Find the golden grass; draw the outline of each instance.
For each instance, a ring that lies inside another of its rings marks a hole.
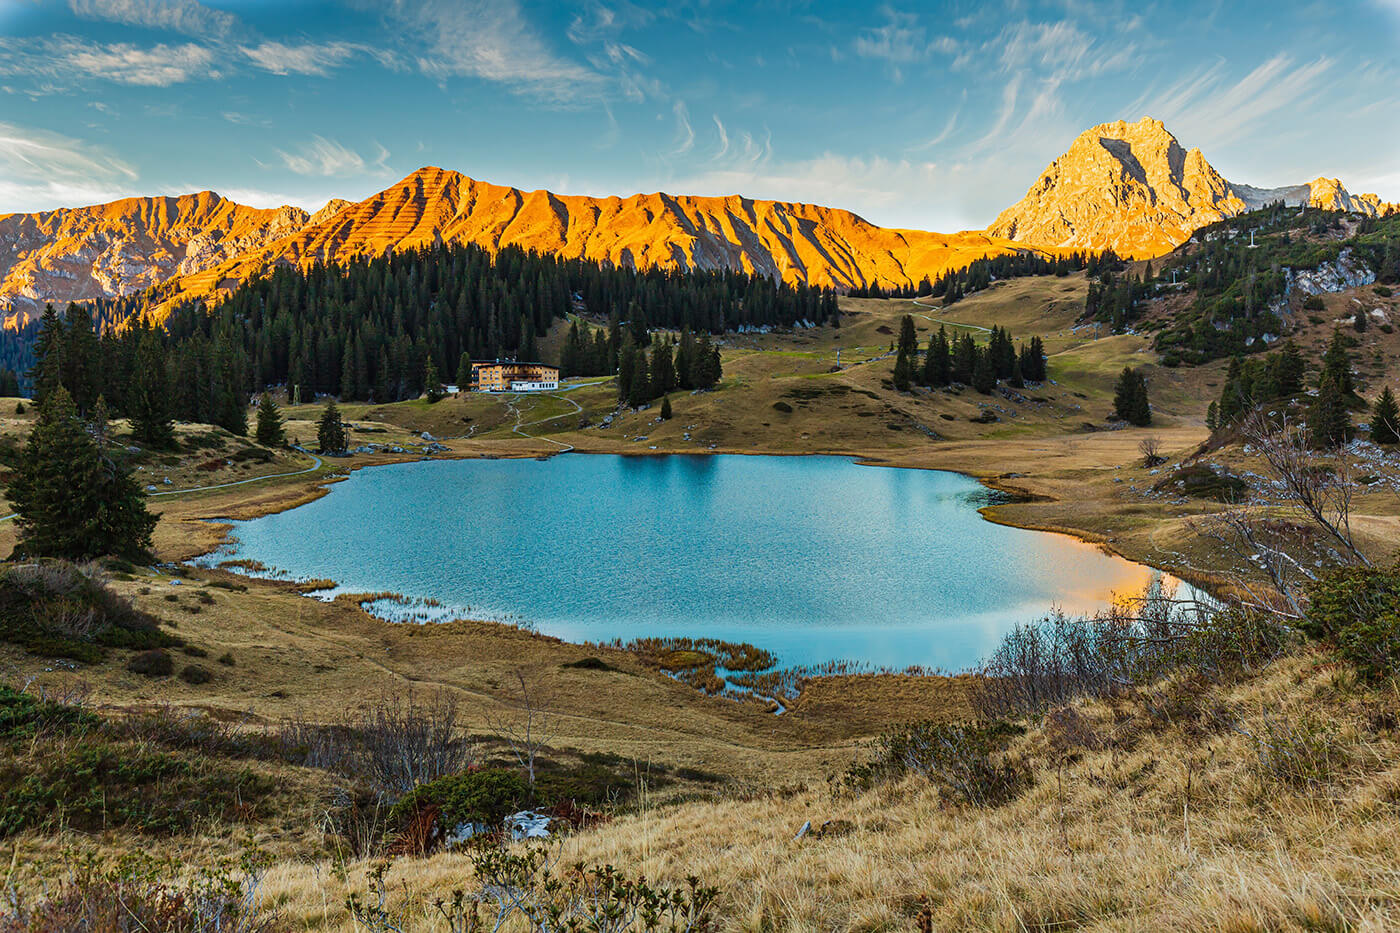
[[[1079,704],[1081,746],[1069,748],[1052,725],[1034,726],[1014,748],[1036,768],[1034,788],[998,810],[953,805],[919,777],[852,795],[816,781],[784,787],[777,781],[751,795],[646,809],[570,837],[562,844],[561,863],[610,864],[664,883],[679,884],[691,873],[721,888],[722,930],[915,930],[920,911],[937,930],[1388,930],[1400,925],[1400,758],[1393,723],[1377,725],[1377,711],[1395,708],[1396,693],[1360,691],[1348,674],[1305,654],[1285,659],[1252,681],[1201,691],[1198,685],[1178,685],[1177,692],[1211,706],[1208,716],[1185,707],[1170,717],[1170,683],[1119,700]],[[1248,733],[1259,733],[1263,717],[1327,718],[1344,758],[1321,785],[1298,789],[1260,775]],[[356,928],[341,905],[347,890],[362,889],[367,864],[349,865],[348,888],[327,862],[286,861],[274,867],[262,892],[300,930],[350,931]],[[390,906],[407,910],[413,930],[438,930],[426,905],[471,878],[468,858],[444,854],[396,861],[389,876]],[[816,828],[830,820],[836,831],[796,841],[795,831],[809,819]]]

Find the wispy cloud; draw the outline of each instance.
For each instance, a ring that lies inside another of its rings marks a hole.
[[[1157,116],[1181,135],[1208,144],[1220,145],[1245,137],[1264,122],[1277,120],[1283,114],[1305,110],[1311,98],[1323,89],[1324,79],[1334,66],[1332,60],[1324,56],[1301,64],[1286,54],[1278,54],[1259,65],[1238,81],[1229,83],[1221,62],[1203,68],[1162,92],[1143,95],[1133,108]]]
[[[385,148],[376,144],[376,154],[369,159],[336,141],[317,135],[311,141],[292,152],[277,150],[278,154],[288,169],[300,175],[317,176],[353,176],[367,174],[388,174],[387,160],[390,154]]]
[[[345,42],[311,43],[290,45],[274,41],[266,41],[257,45],[240,47],[240,51],[258,67],[271,73],[281,75],[294,74],[324,76],[358,52],[366,50],[364,46]]]
[[[671,153],[674,156],[679,156],[689,152],[693,148],[695,141],[695,133],[690,123],[687,108],[683,101],[677,100],[673,106],[673,111],[677,124],[677,133],[676,144]]]
[[[540,99],[562,103],[600,95],[605,80],[600,74],[556,54],[526,19],[516,0],[392,0],[372,8],[379,9],[411,40],[415,62],[423,73],[440,80],[463,76],[486,79]]]
[[[108,21],[156,29],[170,30],[188,35],[210,38],[227,36],[241,26],[238,17],[225,11],[214,9],[194,0],[70,0],[70,7],[75,14],[86,19]]]
[[[958,42],[949,36],[938,36],[931,40],[916,14],[902,12],[886,5],[881,9],[886,21],[882,25],[863,29],[853,41],[853,51],[860,57],[882,61],[889,65],[894,80],[901,81],[903,67],[929,58],[935,52],[950,54],[958,50]]]
[[[57,205],[74,206],[104,201],[130,194],[138,175],[131,165],[101,148],[51,132],[0,122],[0,202],[9,210],[35,210],[50,209]]]
[[[126,43],[101,44],[71,36],[56,36],[38,39],[0,39],[0,74],[38,76],[59,80],[89,78],[136,86],[165,87],[196,79],[221,77],[214,53],[205,46],[193,43],[164,44],[142,47]]]

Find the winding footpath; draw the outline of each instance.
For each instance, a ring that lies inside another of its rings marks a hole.
[[[301,470],[253,477],[242,480],[225,483],[174,490],[156,491],[147,494],[151,497],[175,495],[234,487],[272,479],[292,477],[303,475],[313,472],[323,466],[323,460],[318,456],[302,450],[315,461],[312,466]],[[17,513],[12,513],[0,517],[0,522],[7,521],[17,517]]]
[[[967,328],[987,333],[991,333],[990,328],[938,318],[930,317],[929,315],[913,312],[913,315],[924,319],[933,323],[938,323],[942,325]],[[931,305],[923,304],[919,299],[914,298],[909,300],[916,306],[930,310],[937,310]]]

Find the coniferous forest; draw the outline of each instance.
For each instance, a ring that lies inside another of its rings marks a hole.
[[[740,328],[836,322],[838,311],[834,292],[733,272],[636,271],[508,248],[494,254],[474,245],[441,245],[305,270],[282,268],[243,283],[216,307],[194,302],[174,308],[161,328],[143,324],[137,298],[104,305],[94,312],[78,305],[61,314],[49,308],[33,341],[34,364],[27,374],[35,394],[62,383],[83,412],[101,395],[114,413],[140,419],[148,408],[167,408],[152,417],[211,423],[245,434],[249,398],[268,386],[285,386],[294,401],[327,394],[346,400],[391,402],[420,396],[431,373],[467,375],[469,359],[539,359],[539,340],[556,321],[574,315],[584,326],[572,328],[560,360],[566,375],[610,375],[618,369],[626,333],[639,348],[647,346],[651,329],[669,329],[701,336]],[[707,386],[719,373],[685,366],[674,384]],[[102,327],[125,318],[124,327]],[[587,326],[589,317],[607,328]]]

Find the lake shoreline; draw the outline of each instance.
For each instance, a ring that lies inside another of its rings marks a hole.
[[[1009,502],[984,505],[977,510],[990,523],[1023,530],[1065,536],[1094,546],[1111,555],[1172,576],[1208,593],[1225,585],[1222,580],[1189,567],[1169,566],[1135,555],[1119,547],[1103,532],[1056,523],[1037,522],[1027,518],[1006,516],[1002,510],[1009,506],[1038,502],[1064,504],[1074,501],[1032,491],[1013,480],[1026,478],[1024,474],[1011,474],[911,461],[892,452],[837,450],[775,451],[735,448],[654,451],[573,446],[571,450],[454,449],[427,455],[395,455],[376,460],[353,463],[323,457],[328,472],[307,475],[275,490],[284,493],[300,486],[300,491],[292,495],[277,495],[256,504],[240,504],[233,509],[198,519],[215,537],[208,537],[176,559],[191,560],[209,555],[226,545],[231,521],[244,521],[288,511],[317,500],[330,493],[330,487],[360,470],[373,467],[426,461],[551,459],[568,454],[603,455],[644,458],[732,456],[773,457],[835,457],[851,459],[856,465],[953,473],[974,480],[987,489],[1011,497]],[[918,455],[938,454],[936,449],[909,452]],[[463,439],[443,438],[442,444]]]

